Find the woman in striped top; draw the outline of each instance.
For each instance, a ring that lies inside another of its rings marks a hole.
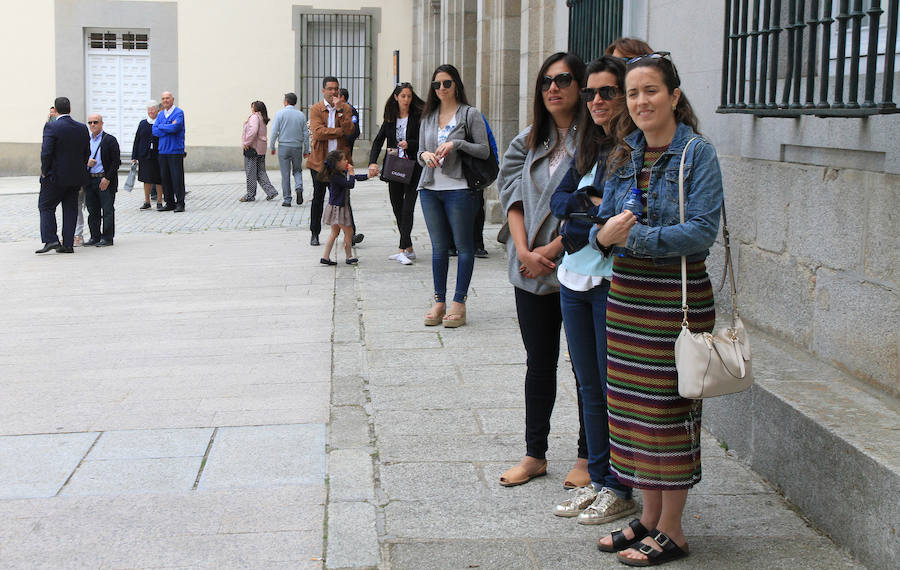
[[[629,59],[625,81],[627,112],[617,130],[620,145],[610,158],[612,175],[605,186],[599,216],[607,222],[591,231],[591,244],[613,260],[613,274],[607,304],[608,402],[611,469],[622,483],[642,490],[643,506],[641,517],[624,529],[601,538],[597,545],[602,551],[619,552],[619,561],[632,566],[656,565],[687,556],[687,546],[681,522],[688,490],[700,480],[700,427],[701,401],[679,397],[673,347],[682,323],[680,257],[687,257],[689,318],[693,332],[712,331],[715,316],[712,290],[704,263],[717,234],[723,191],[715,149],[702,137],[692,142],[685,160],[685,223],[680,223],[678,182],[681,155],[688,142],[697,137],[697,120],[680,87],[680,78],[666,51]],[[622,208],[633,187],[640,188],[644,207],[640,217]]]

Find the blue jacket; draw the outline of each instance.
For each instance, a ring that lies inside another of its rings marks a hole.
[[[576,251],[588,244],[590,228],[594,225],[584,220],[568,219],[570,213],[587,212],[593,209],[594,205],[584,189],[579,190],[578,186],[582,178],[576,168],[577,159],[573,158],[570,166],[564,178],[552,195],[550,205],[552,214],[561,221],[560,231],[567,251]],[[608,152],[602,150],[597,159],[598,165],[596,169],[592,186],[602,194],[603,190],[603,180],[606,170],[605,168]]]
[[[90,136],[87,126],[83,123],[78,122],[66,115],[55,121],[46,123],[43,130],[43,139],[41,151],[41,174],[54,184],[62,187],[81,186],[87,183],[89,179],[86,164],[90,154]]]
[[[635,224],[630,231],[625,249],[630,256],[653,259],[656,264],[678,263],[683,255],[690,261],[705,260],[717,235],[723,196],[722,178],[715,147],[702,137],[693,142],[685,160],[685,223],[680,223],[678,182],[681,154],[687,142],[696,135],[687,124],[679,124],[669,147],[652,169],[647,198],[648,224]],[[602,218],[613,216],[621,212],[632,187],[637,187],[637,175],[640,171],[646,142],[643,132],[637,130],[625,138],[625,142],[633,149],[630,160],[611,174],[605,185],[602,205],[594,208]],[[596,248],[596,226],[591,232],[591,245]]]
[[[159,138],[159,144],[158,155],[183,155],[185,150],[185,130],[184,113],[177,105],[167,119],[164,110],[160,110],[159,114],[152,128],[152,134]]]

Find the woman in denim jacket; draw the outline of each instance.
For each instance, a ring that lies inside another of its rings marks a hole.
[[[599,549],[619,553],[619,561],[629,565],[657,565],[688,555],[681,520],[688,490],[701,479],[700,440],[701,401],[679,397],[673,345],[682,325],[680,256],[687,256],[688,294],[692,332],[712,331],[715,318],[713,294],[704,261],[716,237],[723,195],[721,174],[714,147],[702,137],[692,141],[685,162],[685,223],[679,222],[679,167],[683,149],[696,134],[697,120],[680,87],[680,79],[666,51],[629,59],[625,76],[627,112],[617,130],[621,143],[610,159],[612,174],[605,185],[599,216],[608,220],[591,231],[591,245],[613,258],[613,274],[607,304],[608,396],[611,468],[622,483],[642,490],[643,510],[640,520],[632,521],[628,527],[599,539]],[[622,207],[634,187],[641,190],[643,209],[639,217]]]
[[[560,309],[559,286],[556,276],[556,262],[563,253],[562,239],[557,235],[558,220],[550,213],[550,197],[566,173],[577,144],[577,122],[586,112],[578,94],[586,66],[577,55],[557,52],[546,59],[538,73],[534,90],[533,122],[515,137],[504,155],[497,183],[500,202],[507,213],[510,236],[507,240],[508,274],[514,290],[519,327],[527,355],[525,382],[525,427],[526,455],[518,464],[505,471],[500,478],[500,485],[511,486],[522,484],[547,473],[546,455],[551,416],[556,397],[557,375],[562,317]],[[579,454],[582,464],[587,456],[583,427],[580,431]]]

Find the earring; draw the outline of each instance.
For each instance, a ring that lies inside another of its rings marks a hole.
[[[672,110],[675,111],[677,106],[677,104],[673,105],[672,106]]]

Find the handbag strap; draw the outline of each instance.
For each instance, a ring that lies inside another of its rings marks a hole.
[[[730,279],[732,306],[732,329],[736,324],[736,320],[739,316],[737,304],[737,292],[730,249],[730,237],[727,226],[727,220],[724,197],[721,208],[723,224],[723,237],[725,252],[724,272],[729,274]],[[687,143],[682,153],[679,171],[679,200],[680,222],[685,223],[684,206],[684,169],[688,147],[699,137],[693,137]],[[687,283],[686,256],[681,256],[682,305],[683,317],[682,328],[689,328],[688,315],[689,307],[687,303]],[[723,286],[724,284],[724,273],[723,275]]]

